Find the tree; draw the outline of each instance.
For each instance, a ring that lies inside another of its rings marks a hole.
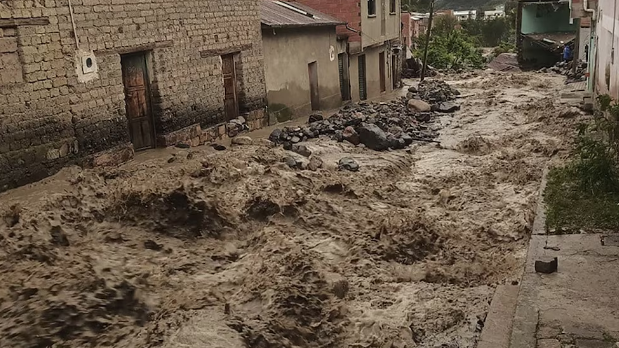
[[[467,34],[475,38],[479,43],[481,45],[485,47],[494,47],[498,46],[503,42],[509,40],[512,32],[512,26],[507,18],[498,17],[498,18],[469,20],[462,22],[462,28]]]
[[[402,0],[402,8],[404,11],[411,12],[420,12],[424,13],[428,12],[430,8],[430,4],[432,0]]]
[[[439,36],[448,34],[454,31],[459,24],[458,20],[455,16],[449,15],[438,15],[434,20],[432,31],[433,35],[437,35]]]
[[[443,69],[458,69],[467,67],[476,68],[481,68],[484,63],[482,52],[473,40],[473,38],[460,30],[451,30],[450,32],[444,31],[437,34],[433,33],[430,43],[428,54],[428,64],[436,68]],[[422,54],[421,50],[416,50],[415,56],[420,57]],[[425,40],[424,36],[418,40]]]

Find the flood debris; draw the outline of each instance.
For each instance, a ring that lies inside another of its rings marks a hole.
[[[560,61],[553,66],[549,68],[543,68],[538,71],[545,73],[554,73],[566,76],[569,82],[576,82],[585,81],[586,79],[587,68],[588,66],[587,62],[581,61],[569,61],[571,62]],[[574,71],[574,64],[578,65]]]
[[[338,166],[341,170],[345,170],[353,172],[355,172],[359,171],[360,166],[359,165],[354,159],[347,157],[340,159]]]
[[[497,286],[521,276],[543,171],[554,151],[571,145],[573,125],[585,116],[558,117],[562,106],[553,101],[564,86],[562,77],[522,72],[518,80],[483,72],[471,82],[479,85],[458,87],[468,94],[456,118],[429,112],[410,112],[407,98],[384,103],[350,105],[331,118],[316,117],[311,123],[270,134],[279,146],[254,140],[251,146],[232,146],[220,153],[209,147],[196,147],[191,160],[184,160],[186,151],[177,151],[176,161],[168,165],[169,153],[154,152],[148,159],[139,157],[117,168],[73,169],[33,186],[5,193],[0,214],[1,300],[0,347],[22,348],[41,347],[149,347],[208,346],[211,341],[223,348],[250,347],[316,348],[371,347],[477,347],[480,329]],[[423,139],[434,142],[440,121],[445,147],[417,145],[406,151],[372,151],[364,147],[397,147]],[[505,104],[485,105],[505,91]],[[438,96],[430,105],[454,102]],[[530,85],[544,83],[544,90],[531,90]],[[312,154],[302,156],[303,146]]]
[[[337,113],[328,118],[323,118],[321,114],[312,114],[307,125],[302,127],[288,127],[273,130],[269,137],[272,142],[283,145],[285,149],[300,153],[294,148],[294,144],[321,137],[326,136],[338,142],[346,142],[356,146],[361,144],[370,149],[377,151],[384,151],[390,149],[402,149],[416,141],[431,142],[438,136],[438,126],[434,125],[435,113],[451,113],[461,109],[454,101],[460,92],[443,81],[434,80],[421,83],[418,89],[412,86],[409,90],[409,97],[389,102],[371,103],[364,102],[345,106]],[[308,157],[312,152],[304,151],[300,155]]]

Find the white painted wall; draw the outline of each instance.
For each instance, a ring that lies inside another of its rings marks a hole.
[[[596,26],[596,40],[595,45],[597,49],[595,56],[595,66],[594,73],[595,89],[597,93],[602,94],[608,93],[615,99],[619,100],[619,64],[617,55],[619,54],[619,6],[616,1],[600,1],[598,4],[598,16]]]
[[[585,45],[589,45],[591,37],[591,28],[580,28],[580,38],[579,55],[579,59],[585,61]]]

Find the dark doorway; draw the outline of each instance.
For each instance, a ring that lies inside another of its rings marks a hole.
[[[385,53],[380,51],[379,56],[379,67],[380,87],[380,91],[385,93],[386,89],[386,74],[385,76],[386,70],[386,66]]]
[[[392,87],[394,90],[398,88],[399,78],[398,72],[397,57],[394,53],[392,56]]]
[[[236,71],[235,67],[234,54],[221,56],[222,62],[222,70],[224,82],[224,93],[225,91],[224,102],[226,120],[231,120],[237,117],[239,113],[238,96],[236,85]]]
[[[366,100],[367,98],[367,90],[366,67],[366,59],[365,55],[359,55],[358,58],[358,63],[359,85],[359,95],[361,100]]]
[[[147,53],[142,52],[121,56],[121,63],[125,95],[126,112],[131,140],[136,151],[155,147],[155,134],[152,113],[150,93],[150,86],[147,68]]]
[[[351,99],[350,91],[349,70],[348,62],[347,57],[345,53],[338,54],[339,76],[342,100],[346,101]]]
[[[313,62],[308,65],[309,79],[310,83],[311,103],[312,110],[320,110],[320,102],[318,82],[318,77],[317,62]]]

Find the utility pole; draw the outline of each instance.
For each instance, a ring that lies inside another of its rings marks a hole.
[[[427,67],[427,61],[429,46],[431,35],[432,25],[434,13],[434,8],[435,0],[432,0],[431,4],[430,5],[430,13],[429,17],[427,33],[426,37],[426,41],[424,50],[424,54],[423,65],[421,73],[421,82],[423,82],[425,78]]]

